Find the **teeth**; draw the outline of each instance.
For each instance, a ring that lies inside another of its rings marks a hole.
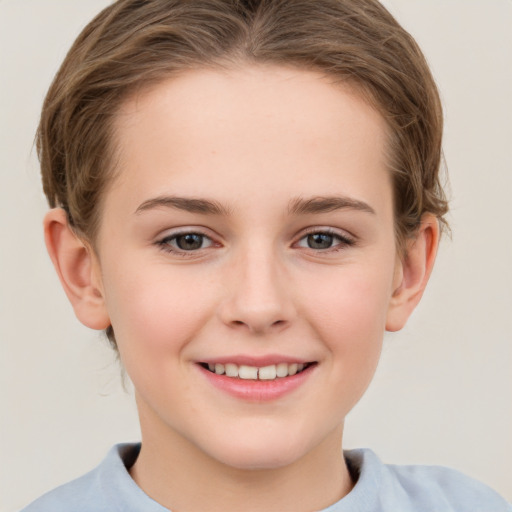
[[[276,372],[276,367],[275,365],[271,365],[269,366],[263,367],[259,369],[258,375],[260,380],[273,380],[276,378],[277,370]]]
[[[295,375],[303,370],[306,366],[305,364],[289,363],[280,363],[276,365],[269,365],[261,368],[244,365],[239,366],[232,363],[223,364],[217,363],[215,364],[209,363],[207,368],[211,371],[219,375],[225,375],[232,378],[237,378],[248,380],[274,380],[277,378],[282,378]]]
[[[276,376],[281,378],[289,375],[289,371],[288,369],[289,365],[286,363],[281,363],[276,366]]]
[[[226,364],[225,367],[225,374],[229,377],[238,377],[239,375],[239,369],[237,365],[233,364]]]
[[[258,369],[257,367],[245,366],[243,365],[239,367],[239,377],[242,379],[253,380],[258,378]]]

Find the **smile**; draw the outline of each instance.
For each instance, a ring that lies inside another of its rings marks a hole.
[[[213,373],[236,379],[251,380],[269,381],[292,376],[302,372],[315,363],[288,363],[281,363],[260,367],[244,365],[239,365],[232,363],[220,364],[222,363],[202,363],[201,366]]]

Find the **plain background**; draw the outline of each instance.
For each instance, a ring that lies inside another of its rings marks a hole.
[[[372,386],[347,420],[346,448],[370,446],[387,462],[449,465],[486,482],[512,501],[512,258],[511,203],[512,185],[512,4],[511,0],[389,0],[384,3],[420,43],[432,67],[441,90],[446,114],[445,153],[451,181],[453,240],[444,239],[434,274],[422,303],[403,332],[386,336],[383,359]],[[32,145],[43,96],[68,47],[86,22],[108,2],[104,0],[0,0],[0,351],[1,446],[0,511],[13,512],[47,490],[96,466],[113,443],[139,439],[138,426],[132,395],[122,389],[119,369],[101,334],[83,328],[74,317],[51,266],[43,244],[41,221],[46,208],[39,181],[38,166]]]

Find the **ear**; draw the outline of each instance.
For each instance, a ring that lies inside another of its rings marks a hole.
[[[110,326],[110,320],[107,312],[102,288],[100,266],[94,252],[90,246],[76,235],[69,225],[65,211],[60,208],[49,210],[44,219],[44,230],[46,246],[63,288],[72,305],[78,319],[86,326],[98,330],[105,329]]]
[[[397,264],[394,280],[393,291],[387,315],[386,330],[391,331],[397,331],[403,328],[407,320],[420,300],[425,289],[433,267],[438,247],[440,230],[437,218],[431,214],[425,214],[422,218],[418,233],[414,238],[407,241],[403,257]]]

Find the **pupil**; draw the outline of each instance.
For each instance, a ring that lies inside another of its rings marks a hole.
[[[309,248],[320,249],[326,249],[331,247],[333,240],[333,236],[328,234],[322,233],[317,233],[313,234],[309,234],[307,238]]]
[[[202,235],[195,234],[191,233],[192,234],[188,234],[177,236],[176,243],[179,248],[183,250],[192,250],[201,248],[202,244]]]

